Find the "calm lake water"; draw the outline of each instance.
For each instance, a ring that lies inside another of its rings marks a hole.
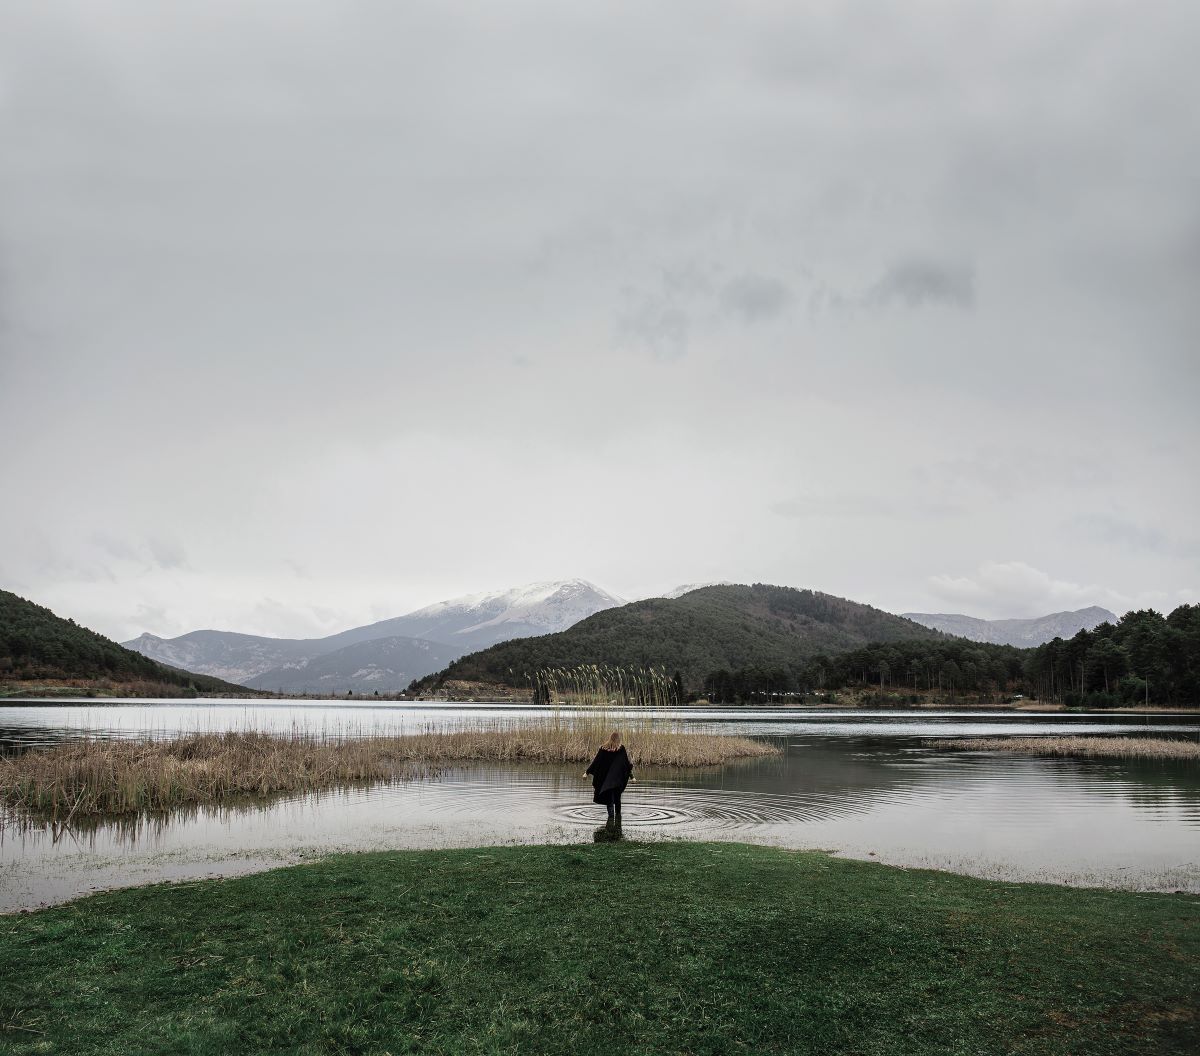
[[[929,737],[1136,733],[1200,739],[1200,715],[1048,714],[1013,711],[679,709],[669,715],[690,728],[766,737],[784,749],[784,755],[702,771],[638,770],[623,807],[625,834],[638,838],[728,839],[831,851],[893,864],[937,868],[992,878],[1200,893],[1200,768],[1195,763],[1044,759],[983,753],[945,753],[922,744]],[[604,818],[577,766],[488,765],[459,766],[427,780],[214,809],[200,808],[153,819],[56,829],[8,820],[0,829],[0,912],[35,907],[113,886],[247,872],[340,851],[535,842],[586,842]],[[0,705],[0,751],[20,751],[81,735],[123,737],[221,729],[308,729],[340,736],[540,720],[548,709],[494,705],[203,702]]]

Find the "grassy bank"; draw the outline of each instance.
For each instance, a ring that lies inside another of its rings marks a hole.
[[[13,807],[58,818],[125,814],[220,801],[227,798],[271,795],[417,777],[442,764],[469,761],[589,763],[607,729],[584,721],[392,736],[328,737],[298,731],[282,734],[249,731],[193,734],[167,740],[81,740],[0,759],[0,796]],[[701,734],[650,725],[629,735],[628,746],[636,765],[706,766],[744,757],[778,754],[772,746],[745,738]]]
[[[1054,757],[1105,758],[1132,758],[1178,760],[1200,760],[1200,742],[1146,737],[1094,737],[1069,735],[1046,737],[1005,737],[934,739],[925,742],[928,746],[953,750],[1004,752]]]
[[[0,1043],[9,1053],[575,1053],[1052,1054],[1191,1053],[1200,1042],[1196,964],[1200,956],[1200,905],[1192,898],[1001,884],[744,845],[628,844],[404,852],[342,857],[234,880],[132,890],[97,896],[63,907],[0,921]]]

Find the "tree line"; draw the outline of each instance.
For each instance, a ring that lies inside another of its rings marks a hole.
[[[1129,704],[1174,705],[1200,703],[1200,605],[1181,605],[1165,617],[1152,609],[1127,613],[1116,624],[1104,623],[1090,631],[1082,630],[1069,640],[1058,638],[1032,649],[977,643],[961,639],[875,643],[831,656],[822,654],[794,664],[756,665],[711,671],[703,680],[702,694],[715,703],[750,702],[783,695],[834,691],[851,687],[878,687],[880,691],[935,692],[944,697],[1026,695],[1076,706],[1107,707]]]
[[[1023,666],[1027,684],[1039,697],[1092,706],[1113,706],[1123,704],[1178,705],[1200,703],[1200,605],[1181,605],[1166,616],[1149,609],[1128,612],[1114,624],[1104,623],[1090,631],[1082,630],[1069,640],[1058,638],[1033,650]]]
[[[1015,692],[1022,681],[1025,651],[1011,646],[994,645],[947,637],[938,639],[874,643],[833,655],[819,654],[795,664],[714,670],[703,681],[703,695],[715,703],[750,701],[781,695],[827,692],[854,686],[876,686],[881,691],[937,691],[949,697],[966,694]]]

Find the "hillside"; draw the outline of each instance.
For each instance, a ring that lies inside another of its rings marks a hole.
[[[461,655],[459,650],[424,640],[397,636],[390,638],[360,642],[292,665],[273,669],[246,682],[249,687],[285,693],[320,693],[340,696],[351,690],[356,693],[398,693],[404,691],[412,681],[443,667]]]
[[[807,590],[757,584],[709,586],[695,590],[674,599],[648,599],[601,612],[560,633],[507,642],[466,656],[413,687],[421,692],[435,689],[446,679],[524,686],[527,674],[543,668],[595,663],[636,667],[659,666],[681,674],[686,688],[697,688],[709,672],[756,667],[798,670],[807,657],[850,650],[868,643],[936,639],[942,636],[913,622],[866,605]]]
[[[1040,645],[1058,638],[1069,639],[1082,630],[1090,631],[1102,623],[1116,623],[1116,615],[1105,609],[1093,606],[1079,610],[1059,612],[1035,618],[987,620],[960,614],[904,613],[904,617],[932,629],[978,642],[1027,648]]]
[[[244,693],[244,688],[217,679],[174,669],[149,659],[13,593],[0,590],[0,681],[9,690],[28,684],[65,681],[123,686],[138,685],[141,695],[187,692]]]
[[[409,675],[407,681],[427,675],[466,653],[511,639],[562,631],[593,613],[621,604],[620,599],[581,579],[531,584],[502,591],[469,595],[442,601],[407,614],[315,639],[282,639],[215,630],[197,630],[169,640],[148,633],[125,643],[126,647],[166,664],[252,686],[276,687],[294,683],[294,675],[322,657],[322,685],[364,693],[380,688],[381,672],[388,670]],[[398,639],[423,640],[430,648],[412,653],[397,667],[397,647],[381,644],[347,654],[346,647],[368,643],[383,643]]]

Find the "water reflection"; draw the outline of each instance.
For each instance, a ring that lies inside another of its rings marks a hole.
[[[986,876],[1200,892],[1200,768],[1184,762],[1054,759],[936,751],[923,745],[924,737],[979,730],[1002,734],[1096,727],[1115,733],[1142,726],[1128,716],[1036,716],[1025,713],[737,713],[718,720],[706,710],[688,724],[737,723],[737,730],[775,737],[785,754],[702,771],[640,770],[623,803],[626,838],[738,839],[796,847],[821,847],[898,864],[931,866]],[[588,840],[604,819],[604,808],[590,803],[590,786],[570,767],[482,765],[449,769],[433,780],[186,809],[168,815],[56,828],[11,822],[0,830],[0,908],[13,909],[68,898],[96,887],[246,871],[340,850]],[[63,722],[64,712],[89,714],[93,733],[112,736],[241,725],[231,707],[156,705],[149,708],[21,708],[20,722],[4,715],[9,749],[68,736],[82,724]],[[469,721],[477,713],[534,717],[530,709],[386,709],[370,718],[371,729]],[[306,729],[328,728],[341,707],[272,710],[280,729],[303,721]],[[1192,716],[1158,715],[1156,731],[1193,736],[1200,727]]]
[[[580,714],[577,710],[505,704],[386,703],[374,705],[327,702],[254,702],[208,700],[200,701],[136,701],[83,705],[76,702],[49,704],[0,704],[0,751],[47,744],[84,734],[101,737],[167,736],[217,730],[259,729],[284,733],[294,729],[335,736],[369,733],[400,733],[483,724],[512,724],[543,722],[551,713],[565,718]],[[1035,713],[1008,709],[936,711],[925,709],[816,709],[682,708],[668,710],[610,711],[612,717],[654,715],[698,730],[729,731],[756,736],[906,736],[915,737],[1005,735],[1102,734],[1152,733],[1157,736],[1200,736],[1200,715],[1164,713]]]

